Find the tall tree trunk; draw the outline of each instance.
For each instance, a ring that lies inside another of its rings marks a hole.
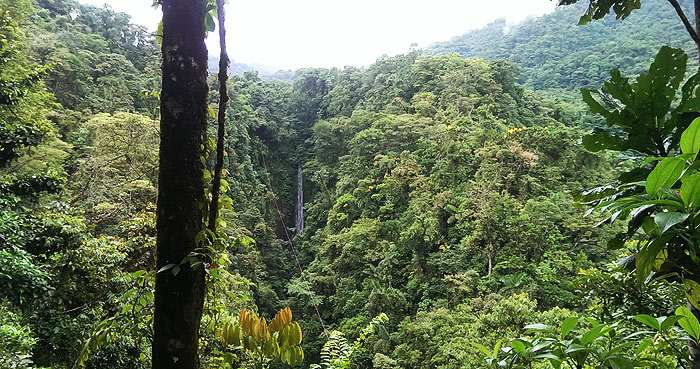
[[[195,236],[203,229],[202,208],[204,197],[203,165],[201,159],[207,120],[207,51],[204,43],[205,31],[204,20],[205,0],[162,0],[163,14],[161,120],[160,166],[158,183],[156,264],[158,270],[169,264],[179,264],[188,254],[196,249]],[[205,290],[203,267],[190,268],[187,263],[176,273],[175,267],[156,274],[153,348],[152,353],[152,369],[199,369],[198,342]]]

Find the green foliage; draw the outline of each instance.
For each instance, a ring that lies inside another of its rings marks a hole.
[[[143,363],[148,362],[148,349],[145,345],[152,341],[153,308],[154,298],[153,292],[155,277],[154,271],[138,270],[130,275],[132,287],[124,293],[120,300],[121,310],[114,315],[100,322],[95,329],[94,333],[88,338],[79,354],[74,365],[84,367],[91,355],[108,344],[133,337],[138,342],[137,347],[139,361]]]
[[[353,351],[352,348],[342,333],[338,331],[332,331],[329,335],[328,341],[324,345],[320,354],[321,362],[320,360],[320,365],[313,366],[313,368],[319,367],[322,368],[349,368],[349,362]]]
[[[26,45],[24,41],[24,32],[18,27],[25,22],[27,17],[33,10],[28,1],[15,2],[6,0],[0,3],[0,11],[3,15],[0,25],[0,168],[4,168],[13,160],[23,155],[27,147],[36,146],[49,131],[50,127],[44,116],[47,110],[45,106],[51,104],[51,98],[43,87],[41,80],[48,68],[28,63],[26,59]]]
[[[304,359],[304,352],[301,346],[303,336],[299,323],[292,320],[292,310],[288,307],[277,312],[274,318],[268,324],[264,317],[260,318],[255,312],[242,309],[238,320],[238,324],[225,322],[221,330],[221,339],[225,348],[232,345],[231,352],[225,352],[221,368],[231,368],[239,360],[238,356],[246,356],[252,361],[255,368],[269,367],[271,361],[281,362],[293,367],[298,366]]]
[[[617,19],[624,19],[628,17],[633,10],[641,8],[641,0],[591,0],[586,12],[579,21],[579,24],[585,24],[594,19],[601,19],[611,12],[611,7],[614,11]],[[559,0],[559,5],[569,5],[577,2],[580,0]]]
[[[430,55],[438,55],[456,52],[465,57],[478,57],[490,60],[504,59],[516,64],[522,69],[517,81],[536,90],[553,89],[552,93],[558,95],[567,94],[566,90],[578,90],[582,87],[595,89],[602,84],[611,70],[618,69],[629,75],[638,75],[645,71],[659,48],[664,45],[682,49],[693,55],[697,48],[681,23],[673,7],[665,0],[609,0],[583,1],[566,0],[557,2],[563,4],[578,3],[574,5],[557,7],[552,13],[511,25],[504,19],[498,20],[481,29],[472,31],[448,41],[436,43],[426,48],[425,52]],[[693,2],[688,0],[678,1],[687,15],[692,15]],[[581,100],[569,94],[566,103],[578,106]],[[625,21],[603,16],[612,10]],[[583,25],[576,25],[582,20],[587,20],[600,19]],[[696,68],[698,58],[691,58],[690,64]],[[588,124],[595,123],[590,117],[584,117]],[[638,9],[639,3],[644,5]]]
[[[400,342],[393,351],[392,356],[401,368],[448,368],[456,366],[467,368],[484,368],[482,357],[487,350],[490,357],[496,356],[502,358],[503,353],[485,347],[494,347],[506,337],[520,336],[525,330],[525,326],[536,321],[554,322],[569,314],[567,310],[555,309],[543,312],[536,311],[536,302],[529,299],[526,293],[503,298],[497,295],[491,295],[481,299],[471,299],[451,309],[444,308],[417,314],[415,318],[407,318],[400,324],[396,333],[392,334],[392,339]],[[483,346],[483,350],[476,347]]]
[[[23,154],[23,149],[29,146],[35,146],[40,142],[46,132],[45,128],[38,125],[24,125],[17,122],[4,122],[0,129],[0,136],[2,140],[2,147],[0,147],[0,152],[3,154],[0,158],[0,164],[6,165],[13,159],[17,158]]]
[[[557,328],[542,324],[534,324],[526,327],[526,334],[537,334],[512,340],[503,350],[505,354],[500,361],[493,360],[493,355],[489,355],[487,361],[490,367],[517,368],[529,366],[536,362],[548,362],[554,368],[568,367],[573,368],[595,367],[604,368],[627,368],[652,366],[662,368],[676,368],[675,364],[667,356],[658,357],[664,348],[656,345],[653,338],[640,339],[649,332],[640,331],[624,336],[629,331],[618,322],[613,324],[600,323],[594,320],[573,316],[565,319]],[[661,335],[677,322],[676,318],[660,319],[666,323],[663,330],[659,325],[659,320],[647,316],[638,316],[634,319],[646,322],[655,322]]]
[[[609,124],[621,127],[627,134],[624,145],[602,144],[602,148],[617,150],[633,150],[650,156],[641,165],[655,162],[652,170],[640,168],[620,177],[622,184],[603,190],[593,190],[582,194],[579,198],[610,214],[604,221],[609,222],[630,217],[627,231],[619,234],[608,243],[610,247],[621,248],[625,241],[633,241],[637,250],[633,256],[638,284],[658,278],[675,277],[691,285],[698,280],[694,272],[699,261],[696,248],[697,234],[694,187],[697,168],[695,161],[697,155],[696,132],[700,123],[700,118],[689,125],[683,123],[679,118],[695,101],[694,92],[697,82],[695,77],[691,77],[682,89],[683,97],[671,114],[667,113],[683,75],[682,68],[683,62],[672,68],[663,67],[675,59],[681,61],[685,58],[682,51],[663,47],[649,74],[638,77],[636,85],[629,85],[614,72],[612,81],[606,84],[606,91],[626,106],[611,112],[592,100],[588,91],[583,91],[584,96],[594,112],[604,115]],[[687,290],[688,299],[697,304],[698,298],[692,287]],[[680,148],[681,154],[666,157]],[[644,98],[632,96],[636,93],[644,94]],[[656,94],[648,89],[659,89]]]
[[[602,322],[613,322],[629,316],[641,314],[658,314],[662,312],[666,314],[672,312],[674,307],[684,303],[685,299],[682,286],[668,281],[659,281],[653,285],[637,285],[635,276],[622,268],[627,265],[620,265],[612,262],[608,267],[601,269],[592,268],[580,271],[578,277],[574,282],[575,289],[580,299],[581,306],[586,306],[586,314]]]
[[[141,115],[120,112],[113,115],[99,113],[83,125],[86,137],[85,156],[77,161],[77,169],[71,179],[69,186],[73,204],[86,210],[87,218],[100,230],[113,228],[121,221],[129,218],[156,201],[159,134],[157,122]]]
[[[22,323],[20,315],[13,311],[4,302],[0,306],[0,367],[10,369],[31,367],[33,363],[31,357],[31,351],[37,340],[29,327]]]
[[[697,343],[700,339],[700,324],[694,314],[688,309],[684,307],[678,307],[676,310],[676,316],[680,316],[682,318],[678,318],[678,323],[689,336]]]
[[[684,270],[695,270],[692,266],[700,262],[696,248],[698,236],[695,215],[697,211],[691,200],[693,196],[687,188],[683,191],[685,199],[669,189],[693,185],[692,179],[682,184],[681,176],[693,177],[697,171],[693,165],[697,152],[690,152],[661,160],[647,177],[645,183],[646,195],[635,195],[619,198],[608,203],[610,211],[626,216],[636,209],[635,213],[644,213],[641,224],[630,224],[628,232],[622,235],[622,240],[628,239],[638,230],[643,230],[645,237],[637,243],[636,266],[637,279],[640,283],[647,280],[652,271],[666,277],[671,274],[684,280],[688,278],[697,281],[697,276],[692,272],[688,273]],[[689,297],[691,302],[699,300],[691,291]],[[700,119],[696,119],[692,125],[700,124]],[[686,156],[691,155],[685,160],[682,155]],[[652,278],[657,276],[653,273]]]
[[[3,195],[13,194],[20,197],[29,198],[33,195],[41,193],[57,193],[62,189],[66,181],[65,173],[48,170],[44,173],[37,173],[29,175],[9,175],[3,178],[4,182],[0,182],[0,189]]]
[[[595,205],[591,210],[599,209],[610,214],[602,223],[629,218],[627,232],[620,233],[608,243],[609,248],[635,247],[636,252],[622,261],[623,267],[629,268],[633,263],[637,285],[664,279],[682,282],[689,305],[699,308],[696,270],[698,261],[696,246],[698,235],[694,207],[694,177],[697,171],[697,158],[696,132],[700,123],[700,117],[688,125],[689,120],[696,117],[697,103],[695,93],[698,83],[696,76],[690,77],[683,86],[680,102],[669,112],[685,72],[686,56],[682,50],[663,46],[659,52],[648,73],[642,73],[632,85],[616,69],[611,72],[611,79],[598,94],[602,96],[603,104],[593,99],[590,90],[582,89],[584,99],[594,113],[602,115],[610,126],[616,126],[626,132],[626,138],[602,131],[584,138],[584,143],[589,150],[635,151],[647,156],[639,168],[621,175],[618,182],[576,195],[579,201]],[[677,361],[684,367],[683,362],[687,357],[691,367],[696,366],[697,335],[695,322],[697,318],[689,309],[679,308],[675,316],[655,318],[646,314],[636,315],[634,319],[654,330],[674,352]],[[621,348],[612,354],[605,352],[602,358],[598,355],[599,366],[620,367],[647,366],[638,357],[651,342],[648,338],[633,354],[625,356]],[[666,335],[678,321],[683,321],[681,326],[691,339],[688,345],[690,357],[676,347]],[[587,13],[580,22],[601,18],[609,12],[613,2],[592,1]],[[640,6],[640,1],[618,1],[613,8],[619,17],[625,18],[632,10]],[[560,367],[564,357],[559,351],[550,358],[554,367]],[[571,357],[578,368],[585,364],[577,351],[577,357]],[[655,366],[669,365],[656,357],[652,358]],[[605,363],[614,356],[616,362]],[[628,344],[623,343],[616,347],[623,348]],[[688,181],[679,180],[687,175]],[[561,3],[576,3],[566,0]],[[697,35],[690,30],[696,40]],[[651,167],[643,168],[652,162]]]
[[[116,12],[108,7],[100,8],[83,4],[70,0],[59,0],[38,11],[33,20],[32,30],[35,36],[30,44],[35,58],[44,63],[51,63],[56,66],[48,73],[46,84],[54,88],[56,99],[66,110],[91,113],[123,111],[136,111],[147,112],[151,105],[149,96],[141,96],[141,90],[153,90],[159,88],[158,61],[155,42],[151,33],[144,27],[131,24],[128,15]]]
[[[465,59],[456,54],[420,57],[418,52],[382,58],[367,68],[297,70],[290,83],[263,80],[253,72],[230,78],[223,190],[217,231],[200,232],[198,250],[161,270],[154,270],[154,218],[151,212],[157,181],[158,118],[158,60],[154,39],[124,14],[67,0],[38,0],[39,9],[23,27],[31,36],[8,63],[0,78],[20,82],[31,73],[48,73],[17,93],[16,109],[22,119],[0,127],[10,139],[1,175],[0,220],[0,297],[19,315],[12,325],[27,344],[12,352],[30,355],[37,366],[64,367],[77,363],[88,368],[147,367],[150,356],[153,275],[180,272],[184,268],[204,266],[208,285],[200,338],[201,362],[205,367],[259,367],[321,363],[321,367],[376,368],[480,368],[484,363],[470,342],[480,343],[495,364],[502,360],[509,343],[502,338],[523,335],[523,344],[542,337],[525,333],[527,324],[566,321],[555,340],[576,340],[598,358],[613,330],[624,336],[630,329],[609,321],[626,315],[653,314],[657,304],[668,310],[680,299],[675,288],[646,292],[627,277],[594,272],[612,259],[603,242],[618,226],[593,227],[599,219],[582,219],[569,191],[609,180],[619,160],[604,152],[590,153],[578,144],[583,130],[594,123],[564,90],[535,93],[517,84],[523,80],[536,87],[596,85],[602,68],[610,64],[643,69],[653,46],[630,45],[640,50],[630,55],[589,36],[602,28],[582,30],[581,42],[558,52],[567,55],[563,62],[540,51],[551,49],[552,38],[543,33],[568,20],[568,13],[546,28],[544,19],[513,30],[513,36],[538,26],[537,42],[527,46],[495,30],[492,45],[522,64],[523,74],[514,62]],[[649,126],[648,111],[664,124],[656,131],[670,154],[678,144],[686,153],[695,150],[696,125],[681,136],[696,100],[693,78],[683,86],[685,59],[679,50],[665,48],[646,75],[631,82],[618,75],[593,101],[618,119],[604,140],[627,143],[626,137],[644,137],[632,127]],[[696,206],[697,175],[672,176],[691,159],[683,158],[656,165],[658,171],[648,181],[649,194],[637,183],[637,194],[669,202],[677,189],[683,207]],[[294,224],[297,166],[301,165],[306,232],[293,238],[305,276],[301,278],[283,237],[285,224]],[[683,231],[692,213],[680,211],[655,213],[645,224],[663,234]],[[604,308],[602,328],[571,318],[565,307],[578,309],[575,294],[593,286],[583,299],[589,309]],[[275,314],[280,306],[290,306],[298,320],[274,328],[261,316]],[[695,322],[680,310],[674,322],[695,338]],[[671,358],[668,345],[643,351],[637,356]],[[317,301],[323,322],[333,331],[327,343],[310,301]],[[585,334],[613,327],[596,339],[581,343]],[[675,326],[663,332],[675,343],[681,332]],[[50,70],[26,64],[25,58],[53,66]],[[205,165],[213,160],[209,143],[203,147]],[[244,306],[254,308],[237,318],[230,315]],[[43,87],[44,82],[54,92],[58,107]],[[590,52],[590,44],[600,48],[604,58]],[[217,100],[215,79],[209,103]],[[638,294],[624,302],[626,289]],[[205,171],[208,194],[212,172]],[[646,99],[645,91],[664,99]],[[687,284],[691,295],[699,286]],[[649,335],[655,345],[662,337]],[[545,56],[532,58],[532,49]],[[577,279],[580,268],[589,274]]]
[[[533,363],[548,362],[554,368],[568,367],[573,368],[595,367],[604,368],[633,368],[640,367],[675,368],[679,365],[684,368],[687,355],[678,343],[680,337],[678,327],[682,328],[683,332],[696,342],[699,328],[696,317],[688,309],[681,307],[675,310],[678,315],[664,316],[656,318],[646,314],[635,315],[630,319],[642,324],[648,330],[640,330],[623,320],[608,324],[598,322],[594,319],[575,316],[568,317],[555,326],[538,323],[526,326],[525,336],[510,340],[501,350],[502,339],[497,342],[492,352],[482,344],[472,343],[484,356],[488,367],[501,368],[511,368],[532,367]]]
[[[5,292],[2,296],[18,306],[26,306],[30,304],[32,300],[41,297],[47,292],[48,286],[49,276],[45,269],[40,265],[24,250],[17,248],[9,248],[0,250],[0,284]]]
[[[608,149],[619,151],[633,150],[646,155],[657,157],[666,156],[669,148],[677,147],[682,132],[689,122],[689,114],[700,108],[700,98],[696,93],[698,76],[691,76],[679,91],[679,86],[684,79],[687,56],[682,50],[663,46],[649,69],[649,73],[642,74],[636,78],[636,82],[630,83],[628,78],[623,78],[617,69],[610,72],[611,79],[605,83],[603,89],[596,91],[583,89],[582,94],[591,111],[604,117],[608,126],[622,130],[625,134],[619,135],[600,130],[584,137],[583,142],[587,149],[593,151]],[[672,110],[671,107],[678,92],[682,93],[680,101]],[[592,93],[598,94],[602,103],[594,99]]]
[[[238,248],[230,259],[255,284],[253,290],[258,310],[269,314],[286,302],[298,315],[309,341],[304,349],[310,362],[319,362],[323,341],[311,299],[317,301],[324,322],[356,338],[372,316],[384,311],[393,323],[385,328],[391,332],[403,319],[464,305],[469,301],[495,300],[489,294],[498,290],[505,296],[528,292],[544,310],[557,305],[574,307],[573,281],[578,268],[589,268],[608,259],[602,238],[611,230],[593,228],[594,220],[582,220],[566,191],[595,183],[601,174],[611,173],[610,161],[604,155],[586,153],[577,142],[580,138],[578,109],[532,93],[515,84],[517,69],[511,64],[450,56],[417,58],[417,53],[381,60],[366,69],[312,69],[299,71],[291,85],[262,81],[252,73],[232,78],[226,163],[234,211],[224,216],[228,228],[256,239],[255,249]],[[406,334],[395,340],[371,339],[352,356],[351,367],[420,367],[407,353],[424,348]],[[285,224],[293,224],[296,175],[290,169],[302,163],[306,230],[294,240],[308,283],[302,281],[287,247],[279,238],[283,231],[271,197],[276,196]],[[478,363],[472,355],[461,352],[441,352],[435,360],[443,364],[456,357],[461,362]],[[447,333],[435,340],[448,351]],[[511,323],[499,320],[494,327]],[[402,346],[400,357],[393,353]]]
[[[370,322],[362,331],[356,340],[351,345],[345,337],[343,333],[339,331],[333,331],[329,334],[327,342],[324,345],[320,354],[321,359],[320,364],[315,364],[311,365],[310,369],[343,369],[351,367],[351,359],[355,351],[358,350],[369,336],[378,332],[383,336],[388,337],[384,325],[389,321],[387,314],[381,313],[370,321]],[[393,360],[382,359],[388,361],[393,362]]]

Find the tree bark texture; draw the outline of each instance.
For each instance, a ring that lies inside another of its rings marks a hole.
[[[226,83],[228,79],[227,71],[229,64],[229,58],[227,53],[226,38],[224,0],[216,0],[219,35],[220,54],[218,78],[219,84],[219,108],[217,118],[218,125],[217,136],[216,159],[212,184],[212,197],[209,212],[209,228],[212,232],[216,231],[219,208],[219,202],[222,172],[224,163],[225,125],[227,104],[229,100]]]
[[[156,262],[158,270],[169,264],[178,264],[191,252],[197,248],[195,237],[203,229],[202,210],[204,203],[204,190],[202,152],[207,121],[207,51],[204,43],[205,33],[204,19],[205,0],[162,0],[163,18],[162,53],[161,132],[157,211],[157,239]],[[192,268],[186,263],[180,267],[179,273],[173,274],[173,268],[157,273],[155,291],[154,333],[152,359],[152,369],[199,369],[198,343],[200,323],[205,293],[205,280],[202,266]]]

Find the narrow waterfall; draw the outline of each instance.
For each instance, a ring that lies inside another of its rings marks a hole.
[[[296,207],[296,234],[303,234],[304,228],[303,197],[303,183],[302,170],[301,165],[298,165],[298,169],[297,173],[298,177],[297,200]]]

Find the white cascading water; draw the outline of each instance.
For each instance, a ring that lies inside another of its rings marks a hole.
[[[301,165],[298,165],[298,169],[297,173],[298,177],[297,200],[296,207],[296,234],[303,234],[304,228],[303,198],[303,181]]]

